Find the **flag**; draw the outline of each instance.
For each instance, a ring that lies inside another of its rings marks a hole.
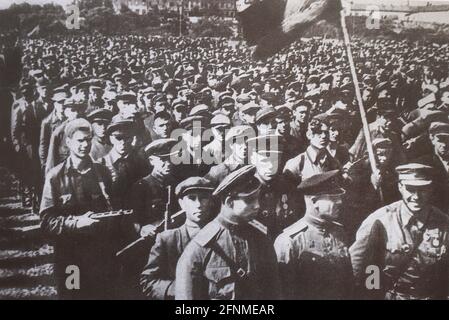
[[[255,45],[254,57],[259,59],[268,57],[274,54],[300,37],[307,30],[313,25],[323,20],[334,22],[338,21],[342,7],[341,0],[237,0],[236,6],[244,37],[247,41],[249,45]]]

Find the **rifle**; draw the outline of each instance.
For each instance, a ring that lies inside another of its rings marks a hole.
[[[171,226],[172,225],[177,225],[181,223],[181,218],[184,218],[185,212],[182,210],[169,217],[168,213],[166,218],[162,221],[157,224],[155,232],[156,234],[160,233],[165,230],[168,230],[169,222]],[[119,257],[128,251],[141,243],[146,241],[149,237],[141,237],[129,244],[125,247],[116,253],[116,257]]]
[[[102,220],[119,217],[128,216],[133,214],[133,210],[120,210],[116,211],[111,211],[99,213],[93,213],[88,216],[92,219]]]

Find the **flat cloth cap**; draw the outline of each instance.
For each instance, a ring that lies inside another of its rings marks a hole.
[[[110,135],[115,132],[119,132],[127,134],[132,134],[134,130],[134,121],[130,120],[120,120],[112,123],[108,126],[107,130],[107,134]]]
[[[152,142],[146,146],[144,150],[147,157],[152,156],[161,157],[159,158],[165,157],[169,157],[179,152],[177,151],[173,151],[173,147],[177,144],[178,140],[169,138],[165,138],[163,139],[158,139]]]
[[[237,126],[231,127],[227,132],[225,139],[227,143],[228,142],[232,140],[236,140],[236,142],[244,141],[243,138],[252,138],[255,137],[255,131],[251,126],[245,125],[239,125]],[[239,138],[242,138],[242,140],[239,140]]]
[[[113,115],[112,111],[111,111],[107,109],[99,109],[93,111],[87,115],[87,118],[91,123],[96,122],[111,122]]]
[[[414,163],[409,164],[403,165],[396,167],[396,171],[398,175],[398,180],[404,184],[408,185],[417,186],[424,186],[432,184],[433,168],[424,164]]]
[[[216,196],[225,197],[229,195],[233,195],[242,197],[246,197],[250,196],[254,194],[260,189],[261,185],[260,181],[255,177],[256,167],[251,165],[247,165],[237,170],[226,176],[216,189],[214,190],[213,195]]]
[[[117,95],[116,100],[118,101],[122,101],[126,103],[137,103],[137,96],[135,94],[131,93],[124,93]]]
[[[204,178],[200,177],[190,177],[183,181],[178,184],[175,189],[175,193],[177,197],[181,197],[193,191],[198,191],[209,192],[211,193],[211,195],[214,190],[212,183],[208,180]]]
[[[264,120],[271,118],[275,118],[277,113],[275,109],[272,107],[264,107],[257,112],[256,117],[256,123],[262,122]]]
[[[303,181],[298,185],[298,189],[305,195],[321,195],[325,194],[332,195],[336,195],[344,193],[344,191],[341,187],[339,182],[340,178],[340,172],[341,171],[337,170],[330,171],[314,175],[308,178]]]

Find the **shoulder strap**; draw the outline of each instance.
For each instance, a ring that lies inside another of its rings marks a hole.
[[[233,275],[239,277],[237,278],[242,278],[246,276],[247,272],[238,266],[223,250],[216,242],[210,244],[210,248],[219,256],[221,257],[230,268]]]

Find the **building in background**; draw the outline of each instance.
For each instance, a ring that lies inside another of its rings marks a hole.
[[[202,15],[209,13],[217,13],[217,15],[228,17],[235,17],[235,0],[113,0],[113,6],[116,13],[119,13],[123,6],[127,6],[132,11],[140,15],[148,13],[149,11],[156,10],[164,11],[179,12],[182,5],[183,7],[184,14],[191,16]]]

